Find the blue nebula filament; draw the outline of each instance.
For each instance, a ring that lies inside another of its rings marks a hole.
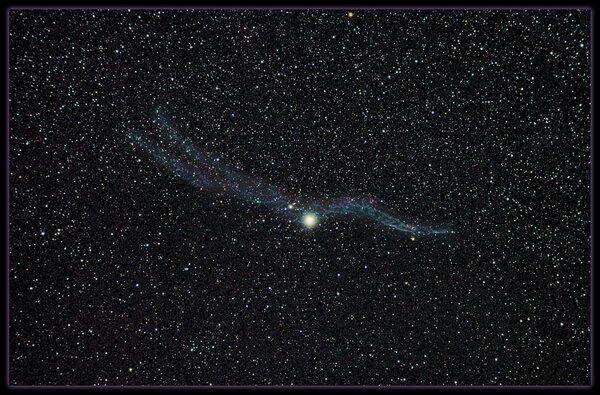
[[[367,218],[389,228],[413,234],[435,234],[454,233],[447,229],[437,229],[405,222],[391,214],[376,208],[374,199],[358,198],[339,198],[322,201],[315,201],[291,194],[256,177],[243,173],[238,169],[223,162],[220,158],[202,151],[167,122],[158,109],[155,114],[155,122],[159,127],[159,135],[156,139],[130,128],[126,134],[133,145],[138,147],[175,175],[193,186],[229,196],[236,199],[265,206],[274,212],[289,217],[294,221],[311,228],[326,217],[334,215],[344,215]]]

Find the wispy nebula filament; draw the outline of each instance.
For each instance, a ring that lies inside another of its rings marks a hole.
[[[345,197],[318,201],[291,194],[254,176],[245,173],[236,168],[225,163],[219,158],[202,151],[167,122],[158,109],[155,114],[155,122],[158,126],[159,135],[155,138],[136,130],[129,128],[126,134],[132,143],[154,158],[159,163],[175,175],[193,186],[229,196],[236,199],[265,206],[274,212],[289,217],[295,222],[307,224],[306,218],[310,218],[310,227],[316,226],[317,218],[320,222],[326,217],[334,215],[347,215],[367,218],[387,227],[414,234],[433,234],[454,233],[447,229],[437,229],[405,222],[391,214],[377,208],[373,199]]]

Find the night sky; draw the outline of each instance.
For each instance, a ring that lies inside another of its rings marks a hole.
[[[590,10],[581,10],[131,10],[15,10],[9,10],[10,32],[9,230],[10,262],[10,385],[491,385],[590,384]],[[185,150],[173,143],[174,136],[185,140]]]

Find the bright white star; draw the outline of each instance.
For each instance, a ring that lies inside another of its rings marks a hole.
[[[310,228],[314,227],[317,223],[317,218],[314,214],[310,213],[306,213],[303,218],[303,222],[306,227]]]

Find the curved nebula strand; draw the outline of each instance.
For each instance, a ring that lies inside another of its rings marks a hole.
[[[158,127],[158,136],[154,138],[130,128],[126,134],[132,143],[151,156],[159,163],[175,175],[194,186],[230,196],[239,200],[262,205],[280,214],[286,215],[309,228],[315,227],[320,219],[333,215],[346,215],[365,218],[399,231],[417,234],[431,234],[454,233],[447,229],[436,229],[414,224],[409,224],[390,214],[377,208],[375,199],[357,198],[341,198],[312,202],[291,194],[254,176],[244,173],[238,168],[224,163],[220,158],[203,151],[192,143],[190,139],[169,124],[164,116],[157,109],[154,120]]]

